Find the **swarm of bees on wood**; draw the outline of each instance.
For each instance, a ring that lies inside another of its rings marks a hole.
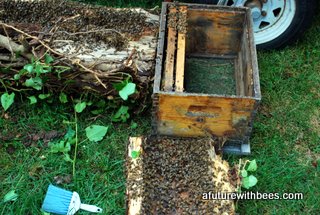
[[[134,99],[146,99],[149,94],[140,92],[146,92],[151,82],[155,60],[159,22],[159,17],[145,10],[137,8],[133,9],[115,8],[110,8],[102,6],[90,5],[64,0],[0,0],[0,36],[7,41],[11,41],[19,48],[23,46],[23,55],[12,63],[11,58],[17,50],[12,50],[10,45],[0,47],[0,57],[7,60],[0,60],[1,67],[12,68],[10,75],[14,76],[16,69],[20,69],[33,58],[43,61],[45,54],[52,56],[55,60],[54,64],[70,68],[70,72],[64,72],[58,82],[51,75],[45,86],[57,91],[66,90],[78,93],[78,88],[88,92],[98,93],[111,99],[119,95],[111,83],[124,81],[127,77],[132,77],[132,81],[137,84],[137,92]],[[68,90],[64,86],[64,80],[73,80],[72,84],[68,83]],[[21,77],[22,84],[25,77]],[[141,108],[145,102],[141,102]]]
[[[200,139],[163,137],[150,136],[144,140],[141,156],[138,160],[139,163],[134,168],[129,170],[132,173],[136,173],[139,179],[132,177],[127,180],[127,189],[132,191],[130,197],[132,199],[143,197],[140,214],[234,214],[234,203],[230,200],[204,200],[202,197],[204,192],[234,192],[236,188],[231,182],[229,173],[230,169],[227,163],[215,154],[214,147],[215,141],[209,138]],[[132,166],[128,160],[128,167]]]
[[[22,23],[35,24],[41,26],[43,35],[50,36],[52,40],[58,39],[61,40],[70,40],[89,43],[98,41],[106,43],[113,47],[120,49],[124,48],[128,39],[132,39],[134,37],[138,37],[147,29],[151,31],[156,31],[158,27],[146,22],[146,17],[142,14],[129,9],[120,9],[108,8],[100,6],[96,6],[61,0],[31,1],[26,1],[20,0],[16,1],[8,0],[0,0],[0,20],[5,23]]]

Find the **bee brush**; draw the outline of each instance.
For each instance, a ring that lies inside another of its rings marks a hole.
[[[63,189],[50,184],[47,191],[42,207],[42,209],[46,212],[48,212],[63,215],[72,215],[74,214],[80,209],[91,212],[96,213],[102,213],[102,209],[96,206],[92,205],[82,204],[78,193],[69,191]]]

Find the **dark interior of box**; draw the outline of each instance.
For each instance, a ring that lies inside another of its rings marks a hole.
[[[207,10],[199,9],[188,9],[187,20],[186,56],[184,84],[185,92],[226,95],[249,96],[253,96],[252,84],[252,66],[250,56],[250,48],[247,35],[248,29],[245,12],[241,11]]]

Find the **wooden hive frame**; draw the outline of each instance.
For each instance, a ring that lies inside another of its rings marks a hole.
[[[183,7],[187,9],[188,19],[188,29],[197,28],[197,21],[202,17],[206,17],[219,30],[215,32],[204,28],[205,35],[209,42],[201,44],[196,41],[196,46],[191,43],[197,37],[192,37],[189,32],[185,35],[181,35],[174,39],[178,44],[176,57],[177,61],[174,72],[170,71],[170,88],[163,88],[161,82],[167,81],[166,78],[167,70],[165,66],[167,64],[168,52],[174,52],[167,49],[170,43],[170,38],[166,39],[170,31],[167,28],[168,9],[173,3],[163,3],[157,52],[156,67],[153,93],[153,121],[152,125],[154,134],[184,137],[200,137],[207,136],[228,137],[228,144],[248,144],[252,131],[254,117],[261,98],[259,75],[257,59],[252,27],[252,22],[250,10],[246,8],[234,8],[211,5],[183,4],[173,4],[179,8]],[[187,78],[184,74],[184,61],[186,55],[191,55],[224,59],[234,59],[236,90],[235,95],[230,95],[195,93],[185,92],[183,88],[183,80]],[[236,23],[232,20],[238,20]]]

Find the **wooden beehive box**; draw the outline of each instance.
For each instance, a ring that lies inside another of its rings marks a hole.
[[[153,130],[156,134],[161,135],[184,137],[197,137],[208,136],[227,137],[229,143],[247,144],[252,131],[252,122],[261,98],[257,59],[253,33],[250,9],[207,5],[189,4],[163,3],[162,10],[154,86],[153,103]]]

